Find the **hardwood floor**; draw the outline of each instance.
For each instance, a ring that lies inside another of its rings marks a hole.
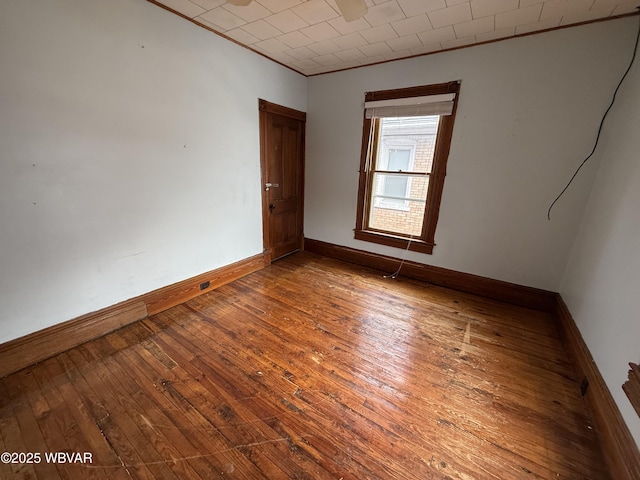
[[[0,464],[0,478],[231,479],[607,479],[597,441],[570,364],[551,315],[400,278],[385,279],[377,272],[301,252],[209,293],[0,380],[0,451],[40,453],[41,462]],[[45,453],[81,454],[71,460],[93,460],[85,463],[52,463]]]

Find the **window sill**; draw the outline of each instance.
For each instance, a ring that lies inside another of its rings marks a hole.
[[[354,230],[354,237],[355,239],[402,249],[406,249],[422,253],[432,254],[435,244],[431,243],[428,243],[421,239],[413,238],[409,243],[409,239],[379,232],[360,230]]]

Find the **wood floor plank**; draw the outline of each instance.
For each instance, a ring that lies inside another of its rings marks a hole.
[[[0,448],[10,449],[45,443],[47,448],[90,449],[98,460],[80,476],[78,466],[50,466],[45,475],[31,466],[0,465],[0,474],[26,478],[192,478],[353,480],[357,479],[454,480],[608,480],[598,442],[553,316],[404,278],[385,279],[381,273],[302,252],[171,309],[76,348],[0,381]]]
[[[400,428],[397,423],[392,423],[393,429],[389,429],[390,433],[391,432]],[[242,352],[250,352],[251,350],[250,346],[248,345],[244,345]],[[220,313],[218,309],[217,308],[218,318],[219,320],[220,318]],[[325,372],[325,376],[330,376],[330,372]],[[401,439],[403,440],[406,444],[407,442],[407,437]],[[193,321],[189,323],[192,324],[197,323],[196,321]],[[406,458],[404,462],[405,467],[407,463]],[[218,331],[221,328],[217,328]],[[404,415],[407,412],[403,412]],[[371,446],[368,447],[371,448]]]
[[[23,432],[20,423],[21,412],[24,412],[28,408],[28,403],[25,397],[25,392],[13,386],[15,380],[10,378],[6,378],[0,381],[0,396],[9,401],[1,409],[2,418],[0,421],[0,435],[4,444],[5,451],[11,454],[28,453],[30,446],[25,439],[30,437],[31,433]],[[14,461],[10,456],[11,463],[6,464],[6,470],[10,472],[6,478],[17,478],[34,479],[38,478],[35,463],[21,463]]]
[[[243,472],[246,478],[263,479],[264,475],[245,457],[238,450],[238,446],[230,443],[222,428],[215,425],[201,413],[202,405],[215,404],[217,399],[211,392],[202,388],[198,377],[192,377],[152,341],[146,341],[142,348],[127,352],[130,367],[137,368],[137,378],[151,383],[156,389],[147,391],[158,403],[163,405],[167,423],[154,424],[159,428],[174,430],[187,434],[198,451],[199,455],[211,462],[216,473],[223,477],[238,469]],[[176,385],[181,385],[185,390],[182,395]]]
[[[251,404],[257,395],[254,385],[244,385],[238,382],[238,377],[228,374],[231,362],[217,360],[209,356],[197,363],[185,361],[179,350],[174,350],[174,345],[166,344],[161,338],[157,340],[174,359],[180,359],[182,364],[191,371],[192,375],[196,375],[201,378],[199,383],[206,386],[209,391],[222,401],[219,407],[219,412],[226,423],[218,424],[218,429],[227,429],[231,427],[240,437],[234,438],[233,442],[250,445],[258,443],[262,445],[262,452],[268,461],[281,470],[280,475],[284,474],[288,478],[304,478],[305,473],[298,468],[285,465],[281,463],[282,451],[292,447],[293,438],[280,435],[268,423],[261,421],[262,414],[274,418],[277,414],[270,413],[273,409],[278,410],[278,405],[265,404],[258,410],[259,414],[246,408],[246,404]],[[180,329],[172,331],[171,337],[181,342],[188,352],[202,352],[194,342],[194,338],[190,338],[180,334]],[[266,468],[267,464],[263,464],[260,468]],[[215,384],[211,384],[210,380],[214,380]],[[207,415],[212,418],[211,414]]]
[[[346,353],[344,355],[352,355],[352,352],[345,352],[345,350],[341,348],[341,349],[334,348],[333,353],[339,355],[341,351]],[[450,372],[444,372],[444,378],[447,384],[449,383],[450,377]],[[511,375],[509,375],[505,380],[506,383],[510,383]],[[431,372],[431,378],[434,374],[437,375],[443,372]],[[517,396],[522,397],[521,392],[517,392]],[[380,355],[375,359],[380,361]],[[410,381],[415,381],[415,379],[409,378]],[[361,361],[366,362],[367,360],[366,358]],[[395,375],[393,372],[389,375]],[[493,376],[495,377],[495,372],[493,372]],[[407,370],[405,367],[405,373]],[[450,371],[450,368],[446,369]],[[325,351],[325,355],[327,354]]]
[[[123,364],[128,366],[128,372],[144,394],[140,399],[141,405],[149,418],[149,426],[155,429],[169,440],[180,446],[183,455],[196,465],[203,478],[223,478],[231,465],[235,471],[235,464],[229,461],[233,458],[224,454],[235,449],[225,442],[220,442],[216,435],[208,435],[198,441],[198,435],[202,430],[215,433],[209,424],[200,424],[195,428],[189,428],[188,420],[180,415],[184,412],[168,402],[171,397],[171,385],[175,385],[175,379],[170,379],[167,371],[162,372],[162,377],[156,377],[155,381],[150,381],[144,374],[144,370],[150,367],[149,363],[139,361],[144,357],[136,357],[133,352],[128,352],[127,359]],[[146,348],[136,348],[136,354],[146,352]],[[113,334],[107,340],[112,341],[120,334]],[[190,434],[188,439],[183,433],[183,429]],[[161,396],[162,392],[170,393],[167,397]],[[153,399],[153,403],[145,402],[146,399]],[[127,375],[123,369],[121,378]],[[217,464],[212,459],[218,460]],[[145,357],[150,360],[149,356]]]
[[[145,438],[129,415],[136,415],[137,412],[126,412],[117,399],[123,394],[114,389],[108,379],[109,373],[100,362],[100,357],[93,356],[89,350],[84,345],[71,350],[66,353],[74,364],[74,368],[81,372],[82,381],[75,384],[82,387],[83,400],[92,414],[94,420],[101,427],[101,432],[108,440],[120,462],[106,463],[100,466],[107,472],[123,469],[134,478],[149,479],[171,477],[159,464],[147,465],[151,462],[161,462],[162,459]]]
[[[105,470],[101,466],[108,465],[118,465],[121,461],[107,439],[103,434],[98,420],[105,417],[106,412],[100,412],[97,416],[95,409],[88,406],[83,399],[82,388],[79,384],[84,381],[67,354],[61,354],[56,357],[60,369],[65,372],[69,381],[65,386],[62,396],[68,403],[70,398],[76,398],[70,410],[76,421],[82,434],[84,450],[92,454],[92,463],[86,465],[87,474],[94,470],[104,478],[115,479],[123,479],[130,478],[129,473],[121,468],[109,469]]]

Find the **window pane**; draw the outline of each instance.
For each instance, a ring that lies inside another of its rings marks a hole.
[[[399,170],[431,173],[435,144],[440,118],[439,116],[424,116],[422,117],[412,117],[380,118],[380,141],[381,147],[376,160],[376,169],[395,171]],[[414,153],[413,163],[411,159],[412,149]]]
[[[383,188],[383,193],[385,196],[396,197],[405,197],[407,194],[407,188],[409,183],[409,179],[405,177],[396,176],[396,177],[391,176],[384,179]]]
[[[429,180],[427,176],[381,174],[377,172],[374,176],[373,196],[369,216],[369,228],[407,235],[417,236],[421,234],[426,202],[426,198]]]
[[[409,171],[411,158],[411,149],[389,148],[389,157],[387,170],[392,171]]]
[[[425,212],[428,181],[428,176],[374,172],[373,177],[372,199],[370,206],[368,228],[405,235],[420,236]],[[416,172],[431,173],[435,143],[440,117],[436,116],[381,118],[378,150],[375,160],[375,170],[394,172]]]

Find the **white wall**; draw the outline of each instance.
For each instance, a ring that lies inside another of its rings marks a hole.
[[[640,135],[640,59],[638,59],[619,92],[616,102],[607,119],[597,154],[601,164],[587,208],[576,238],[560,292],[571,312],[618,406],[638,445],[640,445],[640,421],[621,387],[626,380],[629,362],[640,363],[640,316],[637,304],[640,290]],[[639,18],[631,20],[637,27]],[[634,40],[627,38],[629,45]]]
[[[352,239],[355,222],[364,92],[462,79],[462,85],[433,256],[409,252],[411,260],[539,288],[557,291],[596,169],[590,165],[553,212],[552,221],[546,220],[547,207],[591,148],[598,122],[629,55],[633,21],[616,20],[392,63],[309,78],[308,95],[307,150],[305,231],[306,237],[399,257],[403,251]]]
[[[306,79],[299,75],[142,0],[3,0],[0,4],[0,280],[0,343],[262,252],[258,111],[258,97],[306,111]]]

